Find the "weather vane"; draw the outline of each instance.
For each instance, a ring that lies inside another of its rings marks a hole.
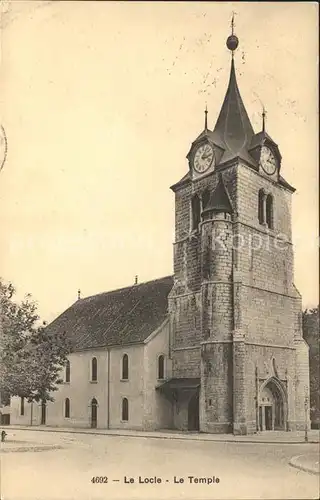
[[[207,132],[208,128],[207,118],[208,112],[207,105],[206,103],[205,112],[205,129]]]
[[[232,54],[232,58],[233,58],[234,52],[238,46],[239,42],[238,38],[237,37],[234,33],[234,29],[235,25],[234,20],[235,12],[232,13],[231,26],[231,34],[227,39],[227,40],[226,44],[229,50],[231,50]]]
[[[265,129],[265,125],[266,115],[266,111],[264,106],[263,104],[262,119],[262,130],[264,133]]]
[[[234,25],[235,27],[234,20],[235,13],[233,10],[232,14],[231,25],[231,34],[234,35]]]

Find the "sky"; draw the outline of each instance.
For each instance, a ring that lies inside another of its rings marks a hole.
[[[316,3],[301,2],[209,2],[31,2],[25,1],[3,2],[1,18],[0,119],[6,133],[8,149],[6,162],[0,174],[0,277],[15,283],[19,298],[30,292],[37,302],[42,319],[50,321],[75,301],[80,287],[82,297],[133,284],[136,274],[141,282],[173,273],[174,195],[169,188],[189,170],[186,156],[192,142],[203,129],[205,107],[207,103],[209,128],[214,127],[227,87],[230,68],[230,54],[225,44],[230,28],[231,15],[235,10],[235,30],[240,42],[235,55],[236,73],[241,94],[255,131],[261,130],[262,104],[267,110],[266,130],[279,146],[282,156],[282,176],[298,190],[293,196],[293,238],[295,245],[295,282],[302,295],[304,308],[318,304],[318,8]]]

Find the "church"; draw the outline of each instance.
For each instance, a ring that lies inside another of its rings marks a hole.
[[[226,41],[231,54],[230,75],[225,97],[214,128],[209,129],[206,110],[204,129],[192,143],[188,155],[189,170],[184,177],[171,187],[175,197],[175,230],[173,275],[84,298],[80,298],[47,327],[49,333],[64,331],[72,340],[74,348],[62,373],[63,382],[54,394],[55,401],[40,405],[13,397],[11,411],[11,424],[89,428],[150,430],[171,429],[212,433],[248,434],[263,431],[305,429],[305,406],[309,393],[309,370],[308,347],[302,336],[302,312],[301,297],[294,284],[291,224],[291,206],[294,189],[282,176],[280,148],[265,130],[265,117],[263,112],[261,130],[255,133],[240,94],[237,82],[234,55],[239,42],[233,31]]]

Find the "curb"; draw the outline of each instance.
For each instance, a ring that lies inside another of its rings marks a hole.
[[[319,441],[313,441],[309,440],[307,443],[304,441],[279,441],[249,440],[243,440],[238,438],[230,439],[217,438],[213,439],[207,439],[199,437],[195,438],[191,436],[169,435],[155,435],[110,433],[107,430],[103,432],[85,431],[70,429],[61,429],[45,428],[41,429],[32,427],[14,428],[12,427],[13,430],[35,431],[42,432],[63,433],[87,435],[95,435],[115,437],[124,437],[150,439],[168,439],[190,441],[196,441],[214,443],[214,442],[250,444],[261,444],[268,445],[281,444],[286,445],[309,444],[319,444]]]
[[[305,455],[300,455],[298,456],[292,457],[290,461],[289,460],[289,465],[295,468],[308,473],[315,475],[319,475],[320,474],[319,467],[318,469],[315,467],[310,467],[302,465],[299,463],[299,459]]]

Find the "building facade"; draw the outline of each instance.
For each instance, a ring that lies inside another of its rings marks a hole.
[[[53,395],[55,402],[48,402],[44,405],[36,403],[31,404],[18,398],[12,398],[11,423],[25,425],[46,425],[51,426],[149,430],[172,427],[170,405],[154,388],[171,376],[171,363],[169,355],[169,328],[170,324],[167,312],[167,296],[173,284],[172,276],[79,300],[47,327],[49,332],[60,330],[65,331],[73,339],[74,351],[69,357],[68,363],[61,373],[62,383]]]
[[[242,100],[236,78],[234,55],[239,40],[232,34],[226,42],[232,54],[229,84],[215,127],[209,130],[206,110],[204,129],[194,141],[188,154],[189,172],[171,188],[175,196],[174,276],[79,300],[47,328],[53,331],[64,329],[73,340],[75,348],[65,374],[65,381],[55,395],[55,402],[33,408],[27,403],[21,416],[21,401],[14,399],[10,421],[23,424],[40,423],[54,425],[109,428],[198,430],[203,432],[244,434],[266,430],[285,430],[304,429],[306,421],[305,405],[309,394],[309,371],[308,348],[302,337],[301,297],[294,285],[291,222],[291,199],[295,189],[282,177],[280,149],[265,129],[265,117],[263,112],[262,130],[255,134]]]

